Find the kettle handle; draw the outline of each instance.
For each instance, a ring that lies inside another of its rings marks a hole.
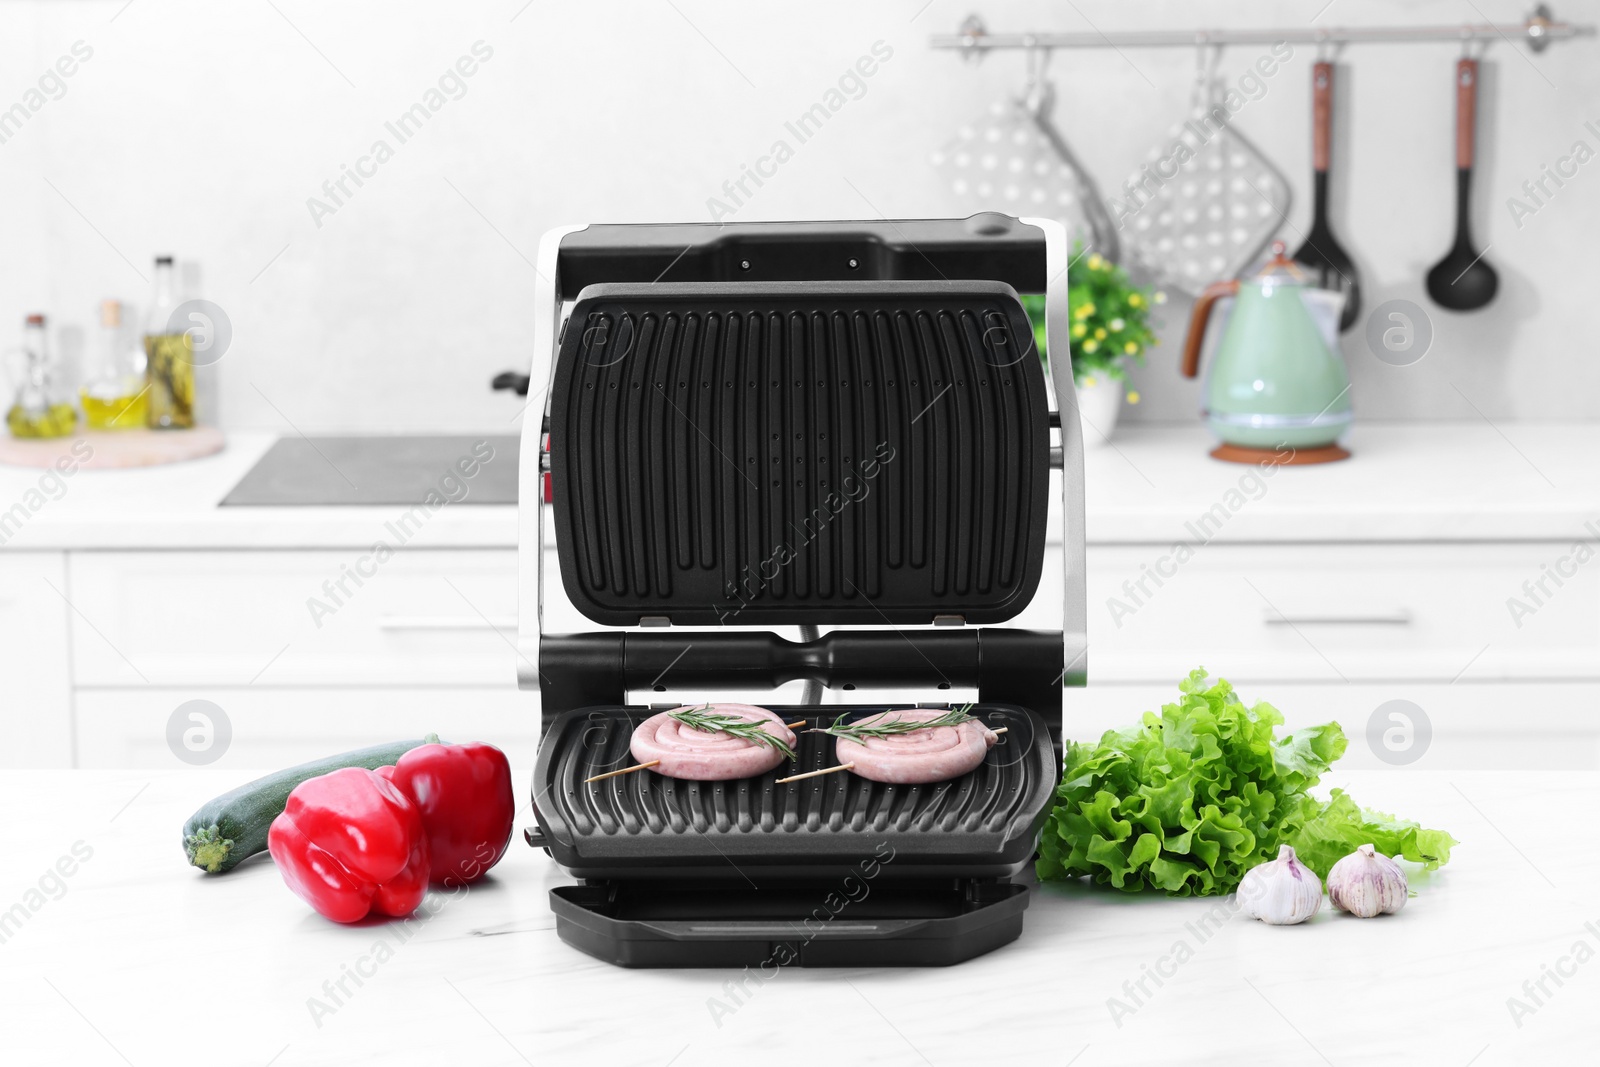
[[[1185,377],[1194,378],[1198,375],[1200,357],[1207,326],[1215,302],[1222,297],[1238,295],[1240,283],[1236,280],[1210,283],[1194,303],[1182,356],[1181,372]]]

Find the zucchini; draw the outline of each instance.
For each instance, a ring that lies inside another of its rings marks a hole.
[[[403,754],[423,744],[439,742],[438,736],[431,734],[425,739],[398,741],[351,751],[281,770],[248,783],[207,802],[186,821],[183,828],[183,847],[188,863],[211,874],[226,873],[248,857],[267,850],[268,832],[273,820],[284,811],[289,793],[303,781],[346,767],[377,768],[395,763]]]

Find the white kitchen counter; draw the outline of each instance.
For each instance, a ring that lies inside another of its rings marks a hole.
[[[1354,457],[1331,464],[1277,468],[1258,483],[1255,468],[1212,460],[1207,454],[1213,443],[1202,427],[1130,429],[1090,456],[1087,465],[1087,524],[1090,543],[1201,540],[1188,526],[1209,511],[1216,517],[1205,537],[1219,541],[1446,541],[1595,539],[1584,523],[1600,520],[1600,424],[1468,423],[1358,424],[1343,442]]]
[[[1477,423],[1359,424],[1346,441],[1356,455],[1351,461],[1321,466],[1278,469],[1261,481],[1253,468],[1210,460],[1208,434],[1199,426],[1126,429],[1087,458],[1087,521],[1090,543],[1169,543],[1202,539],[1186,525],[1211,512],[1204,538],[1222,541],[1563,540],[1595,536],[1583,524],[1600,518],[1600,424]],[[273,442],[269,433],[238,433],[218,456],[168,467],[75,474],[57,499],[47,499],[5,543],[5,549],[323,548],[371,546],[401,508],[218,508],[217,503]],[[434,514],[411,544],[421,547],[513,547],[516,542],[516,515],[513,507],[451,505]],[[40,486],[40,472],[0,467],[0,511]]]
[[[219,503],[277,439],[277,435],[249,432],[230,434],[223,452],[203,459],[157,467],[104,471],[83,470],[65,480],[65,491],[38,508],[1,549],[228,549],[365,548],[388,536],[383,527],[405,509],[394,507],[218,507]],[[446,505],[424,522],[407,544],[417,547],[513,547],[516,542],[516,508],[507,506]],[[43,471],[0,466],[0,511],[40,485]]]
[[[0,772],[0,806],[12,814],[0,860],[0,908],[19,902],[31,914],[0,945],[0,989],[8,1063],[468,1064],[517,1062],[625,1067],[634,1064],[964,1065],[1001,1058],[1025,1064],[1506,1064],[1583,1062],[1592,1057],[1593,1013],[1600,991],[1600,907],[1592,894],[1600,864],[1582,832],[1600,801],[1600,775],[1389,771],[1329,776],[1363,802],[1445,828],[1463,841],[1447,869],[1413,881],[1419,893],[1399,916],[1361,922],[1327,909],[1305,927],[1270,928],[1234,913],[1208,938],[1196,934],[1204,915],[1227,903],[1051,885],[1035,890],[1020,941],[950,969],[783,970],[736,1003],[726,987],[735,971],[625,971],[593,960],[557,940],[545,891],[566,881],[550,860],[516,839],[490,881],[442,904],[402,945],[393,923],[343,928],[322,920],[286,890],[270,861],[254,861],[228,876],[209,878],[183,865],[178,830],[191,809],[247,774],[200,772]],[[79,841],[93,855],[43,895],[24,896]],[[349,970],[364,973],[335,1006],[327,989]],[[1536,1006],[1522,985],[1560,970]],[[316,1022],[307,1003],[313,996],[334,1008]],[[1534,1008],[1517,1021],[1507,1006],[1512,996]],[[716,1023],[708,1005],[713,998],[734,1010]],[[1113,1020],[1111,997],[1133,1007]],[[1146,982],[1137,1004],[1124,984]]]

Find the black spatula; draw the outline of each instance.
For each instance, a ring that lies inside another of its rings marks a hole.
[[[1470,232],[1470,189],[1474,157],[1475,117],[1478,74],[1478,64],[1475,59],[1461,58],[1456,67],[1457,108],[1456,123],[1457,173],[1457,220],[1455,242],[1449,253],[1427,273],[1426,286],[1431,299],[1445,309],[1460,311],[1476,310],[1491,302],[1498,289],[1498,275],[1480,254],[1473,250]]]
[[[1328,179],[1332,125],[1333,63],[1316,62],[1313,69],[1313,114],[1314,210],[1312,228],[1305,241],[1292,258],[1312,272],[1319,287],[1343,292],[1345,299],[1339,325],[1341,333],[1355,324],[1360,311],[1360,290],[1358,273],[1351,259],[1335,238],[1328,221]]]

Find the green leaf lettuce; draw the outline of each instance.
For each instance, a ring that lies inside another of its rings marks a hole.
[[[1418,823],[1360,807],[1343,790],[1334,789],[1328,802],[1300,828],[1292,842],[1298,856],[1323,878],[1334,863],[1353,852],[1362,844],[1373,844],[1378,852],[1422,864],[1425,870],[1434,870],[1449,860],[1451,847],[1458,843],[1448,832],[1423,829]]]
[[[1180,896],[1225,894],[1236,889],[1246,870],[1275,855],[1280,844],[1291,843],[1306,864],[1324,878],[1332,864],[1365,842],[1432,868],[1448,861],[1452,837],[1378,812],[1362,811],[1339,789],[1324,804],[1308,792],[1346,749],[1347,739],[1336,722],[1276,736],[1284,716],[1265,701],[1246,708],[1226,680],[1212,681],[1201,667],[1180,683],[1181,699],[1145,716],[1136,728],[1108,732],[1096,743],[1069,743],[1055,807],[1046,820],[1036,866],[1041,880],[1085,876],[1128,892],[1152,888]]]

